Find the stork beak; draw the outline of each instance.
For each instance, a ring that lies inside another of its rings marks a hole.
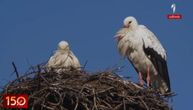
[[[112,38],[117,39],[119,37],[116,35]]]
[[[117,39],[118,43],[124,36],[119,36],[117,35],[112,38]]]
[[[130,25],[129,24],[127,25],[123,25],[123,28],[129,28]]]

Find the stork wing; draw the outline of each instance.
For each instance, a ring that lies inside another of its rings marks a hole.
[[[166,53],[166,52],[165,50],[158,39],[157,38],[149,29],[142,25],[140,25],[139,32],[139,33],[143,40],[145,48],[151,48],[159,54],[162,58],[166,60],[166,56],[167,58]]]
[[[166,58],[166,53],[165,49],[164,49],[159,41],[153,33],[144,26],[139,27],[141,28],[139,34],[141,31],[141,36],[143,40],[143,49],[146,55],[151,61],[156,69],[158,73],[167,85],[168,87],[168,93],[170,90],[170,82],[169,78],[167,65]]]
[[[71,57],[73,64],[74,67],[79,70],[82,69],[79,67],[81,67],[80,63],[78,59],[71,50],[69,56]]]

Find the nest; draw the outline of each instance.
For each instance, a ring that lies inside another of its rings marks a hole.
[[[13,94],[29,94],[29,108],[32,110],[169,110],[171,109],[166,98],[160,95],[155,91],[151,89],[147,88],[143,88],[139,86],[131,81],[126,80],[122,78],[112,71],[106,71],[94,73],[89,73],[85,71],[80,71],[73,69],[68,70],[60,73],[57,73],[53,71],[47,71],[40,67],[34,68],[29,72],[23,76],[19,77],[15,80],[7,84],[4,89],[0,94],[0,102],[1,106],[3,103],[2,99],[3,95],[8,93]]]

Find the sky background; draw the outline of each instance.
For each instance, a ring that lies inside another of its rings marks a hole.
[[[116,47],[116,41],[112,38],[122,25],[123,19],[128,16],[134,16],[140,24],[146,25],[150,30],[154,32],[167,51],[168,55],[168,66],[172,90],[178,95],[174,97],[171,104],[175,110],[188,110],[193,109],[193,71],[191,70],[193,67],[193,29],[193,13],[192,0],[114,0],[109,1],[101,0],[81,0],[77,1],[73,0],[69,1],[65,0],[33,0],[29,1],[25,0],[0,0],[0,70],[0,87],[16,77],[13,73],[13,68],[10,62],[14,61],[20,74],[26,72],[30,65],[35,65],[47,61],[57,47],[58,42],[62,40],[68,41],[72,50],[79,59],[82,65],[87,61],[86,70],[93,72],[95,71],[99,71],[116,66],[125,66],[119,74],[125,76],[131,76],[132,81],[136,79],[137,75],[133,68],[127,60],[122,58],[119,54]],[[183,20],[168,20],[165,15],[173,13],[170,7],[172,3],[176,3],[177,7],[176,12],[183,15]]]

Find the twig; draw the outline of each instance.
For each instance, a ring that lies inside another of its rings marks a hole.
[[[94,104],[93,108],[96,108],[94,109],[98,110],[98,108],[96,102],[96,97],[95,90],[93,88],[93,93],[94,95],[93,100]]]
[[[87,59],[83,66],[83,69],[81,70],[85,70],[86,66],[88,62],[88,61]]]
[[[139,97],[140,101],[142,102],[146,109],[146,110],[150,110],[146,103],[145,103],[141,97]]]
[[[79,102],[77,96],[76,99],[76,104],[74,110],[78,110],[77,109]]]
[[[17,78],[19,78],[19,74],[17,70],[16,66],[14,62],[12,62],[12,66],[14,67],[14,71],[16,74]]]

